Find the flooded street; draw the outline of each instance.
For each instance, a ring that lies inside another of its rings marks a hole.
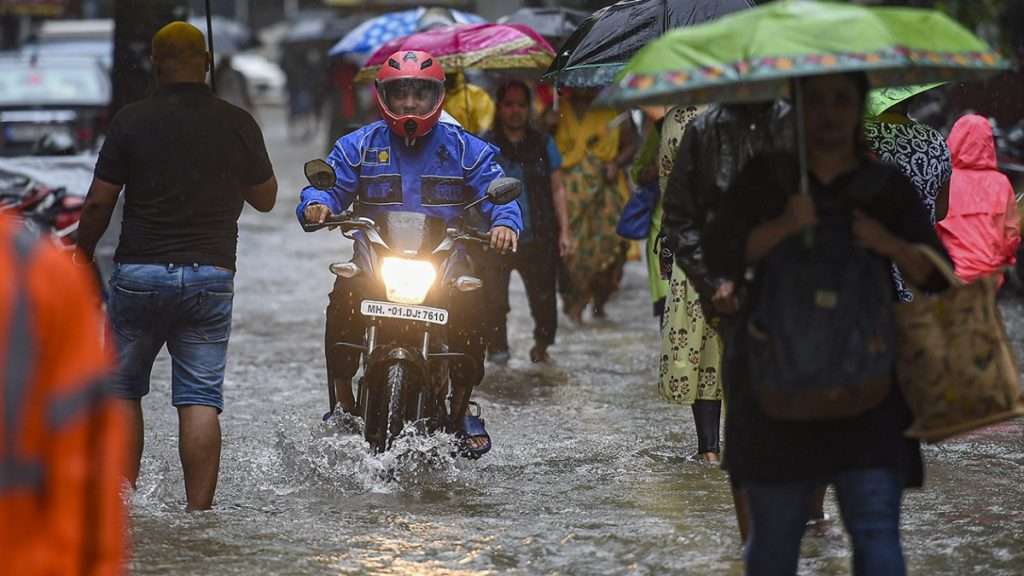
[[[323,355],[324,308],[333,279],[326,265],[349,254],[349,242],[336,233],[303,233],[293,217],[305,159],[326,155],[323,140],[288,143],[280,110],[265,109],[260,116],[280,184],[277,208],[267,216],[247,210],[241,221],[235,304],[222,423],[224,439],[220,481],[214,511],[187,515],[177,448],[176,414],[170,403],[170,362],[164,352],[153,369],[152,393],[146,398],[146,447],[139,487],[132,504],[135,574],[553,574],[742,574],[741,550],[724,472],[687,460],[696,449],[689,408],[666,404],[657,394],[658,327],[651,316],[644,266],[634,262],[627,269],[622,291],[608,307],[609,320],[574,329],[562,318],[552,366],[536,367],[527,360],[532,328],[521,283],[514,279],[509,334],[514,358],[507,369],[491,367],[477,394],[495,448],[479,462],[450,459],[446,438],[409,438],[383,457],[372,456],[360,438],[319,420],[327,407]],[[911,574],[1020,575],[1024,567],[1024,419],[926,449],[926,489],[906,494],[903,522],[904,545]],[[826,508],[834,522],[809,530],[804,540],[800,574],[848,574],[850,558],[832,495]],[[1024,301],[1010,300],[1003,304],[1019,357],[1024,358]]]

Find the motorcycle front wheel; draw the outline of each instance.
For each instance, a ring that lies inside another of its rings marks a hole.
[[[384,382],[375,390],[370,390],[367,396],[367,407],[364,418],[365,424],[365,438],[375,452],[381,453],[387,450],[393,441],[401,432],[404,425],[405,405],[404,398],[410,375],[403,363],[397,362],[388,366],[384,376]]]

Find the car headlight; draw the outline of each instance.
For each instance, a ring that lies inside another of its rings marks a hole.
[[[423,302],[436,278],[436,272],[432,264],[426,261],[391,257],[385,257],[382,262],[381,273],[385,285],[387,297],[389,301],[406,304],[419,304]]]

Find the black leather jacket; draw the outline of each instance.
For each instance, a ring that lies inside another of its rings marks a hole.
[[[703,257],[702,241],[706,225],[713,219],[721,197],[734,183],[742,167],[756,154],[770,149],[793,150],[795,143],[789,104],[777,100],[774,104],[737,105],[712,105],[690,123],[678,149],[675,164],[667,182],[662,225],[663,246],[674,255],[675,261],[685,273],[700,295],[706,311],[710,311],[710,299],[724,279],[710,276]]]

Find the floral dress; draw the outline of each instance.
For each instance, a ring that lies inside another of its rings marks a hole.
[[[679,267],[673,264],[668,283],[668,295],[662,325],[661,351],[659,365],[659,391],[667,401],[690,406],[696,400],[722,400],[721,374],[722,342],[717,330],[718,319],[706,319],[696,290]],[[678,147],[687,126],[703,109],[691,106],[673,108],[666,117],[662,129],[662,143],[660,153],[660,169],[663,198],[668,177],[672,169]],[[661,207],[659,202],[655,223],[660,227]],[[654,262],[660,261],[655,253]]]

